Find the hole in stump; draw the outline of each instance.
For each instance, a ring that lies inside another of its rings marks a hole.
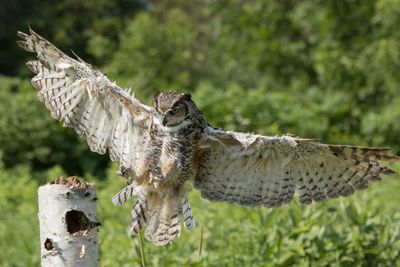
[[[44,246],[46,250],[53,250],[54,246],[53,245],[53,241],[52,243],[51,239],[47,238],[44,243]]]
[[[67,212],[65,217],[67,230],[70,234],[76,233],[76,232],[84,230],[88,230],[92,228],[100,225],[100,223],[98,222],[93,222],[89,220],[83,212],[75,210],[71,210]]]

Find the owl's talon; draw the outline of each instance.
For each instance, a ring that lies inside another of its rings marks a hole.
[[[158,176],[156,175],[150,174],[150,183],[157,182],[159,182],[163,180],[163,177],[162,176]]]
[[[152,164],[149,164],[147,165],[149,173],[154,176],[157,177],[161,177],[162,179],[162,175],[160,167],[158,167]]]
[[[153,172],[155,175],[157,177],[161,179],[162,177],[161,169],[158,167],[154,169]]]
[[[161,169],[150,163],[147,166],[149,170],[149,177],[150,175],[149,181],[149,185],[153,184],[156,189],[160,184],[164,178],[163,177],[161,171]]]
[[[160,167],[158,167],[153,164],[149,163],[147,166],[148,171],[151,173],[153,173],[157,175],[157,176],[161,176],[161,171]]]
[[[126,173],[128,170],[128,168],[127,168],[122,165],[120,165],[118,172],[117,170],[117,175],[121,176],[123,177]]]
[[[150,171],[150,172],[154,170],[156,167],[154,164],[150,163],[148,163],[147,166],[148,171]]]

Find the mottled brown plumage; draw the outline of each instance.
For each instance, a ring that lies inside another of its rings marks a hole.
[[[180,218],[182,217],[186,228],[191,229],[196,225],[187,196],[186,184],[189,177],[194,177],[194,187],[200,190],[203,197],[213,201],[222,201],[252,206],[261,205],[272,208],[290,202],[296,190],[301,202],[305,204],[330,198],[351,195],[355,190],[365,188],[373,181],[379,180],[382,174],[393,174],[391,170],[379,161],[400,161],[399,157],[390,155],[388,149],[322,144],[315,140],[298,138],[290,135],[272,137],[226,131],[208,126],[189,94],[174,92],[160,92],[155,96],[152,107],[145,105],[111,81],[103,74],[80,59],[76,60],[66,55],[30,29],[30,35],[18,31],[20,46],[30,52],[36,52],[38,60],[30,61],[26,64],[36,75],[31,82],[38,91],[39,100],[43,102],[54,118],[63,121],[65,126],[73,128],[79,135],[86,139],[91,150],[104,155],[108,150],[111,160],[120,162],[119,174],[128,180],[128,185],[113,197],[115,205],[121,205],[133,197],[137,199],[132,209],[129,231],[134,234],[145,228],[145,237],[157,245],[166,245],[181,234]]]

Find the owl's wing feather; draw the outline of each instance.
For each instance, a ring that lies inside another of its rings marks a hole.
[[[42,37],[30,29],[30,35],[18,31],[18,36],[22,39],[17,43],[28,52],[37,52],[37,60],[27,62],[27,66],[36,74],[32,80],[32,84],[38,91],[38,97],[50,111],[53,118],[64,122],[64,126],[74,128],[77,133],[86,139],[91,150],[98,153],[103,154],[108,150],[112,160],[118,160],[127,168],[133,168],[138,157],[142,154],[143,144],[147,138],[147,128],[152,108],[143,104],[126,91],[118,86],[97,69],[80,59],[76,60],[68,56]]]
[[[214,201],[222,201],[250,206],[263,205],[267,207],[277,207],[292,200],[295,190],[299,195],[300,202],[305,204],[330,198],[351,195],[355,190],[366,188],[371,181],[379,180],[381,174],[390,174],[395,173],[390,169],[380,164],[379,161],[400,161],[400,157],[388,155],[389,150],[380,148],[368,148],[352,146],[330,145],[320,144],[317,140],[296,138],[292,136],[272,137],[250,134],[232,132],[208,127],[200,146],[199,165],[195,178],[194,187],[200,190],[202,197]]]

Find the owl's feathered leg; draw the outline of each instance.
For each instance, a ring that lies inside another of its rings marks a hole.
[[[170,159],[160,167],[153,165],[155,164],[149,163],[148,165],[149,177],[149,184],[153,184],[156,189],[158,186],[171,181],[171,179],[173,179],[182,176],[178,174],[179,170],[178,166],[179,164],[177,159]],[[180,184],[183,182],[181,181],[176,180],[172,182],[175,184]]]
[[[161,170],[160,168],[151,163],[150,162],[147,166],[149,174],[149,184],[153,184],[156,189],[159,185],[164,179],[163,174],[162,176]]]

